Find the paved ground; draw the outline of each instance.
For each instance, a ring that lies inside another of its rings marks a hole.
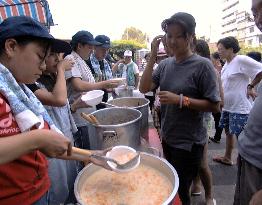
[[[208,146],[208,159],[210,168],[212,173],[213,179],[214,198],[216,199],[217,203],[217,205],[229,205],[233,204],[234,195],[236,179],[236,175],[237,169],[236,164],[237,152],[238,151],[234,150],[233,155],[234,165],[232,166],[226,166],[212,161],[212,157],[218,155],[223,154],[225,150],[225,136],[223,132],[223,136],[220,144],[213,143],[211,142]],[[204,205],[204,193],[203,191],[201,196],[197,197],[193,197],[193,205]]]

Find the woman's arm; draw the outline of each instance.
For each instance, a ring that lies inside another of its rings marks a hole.
[[[34,130],[7,137],[0,137],[0,164],[8,163],[20,157],[25,154],[27,154],[35,150],[39,150],[45,154],[45,155],[50,157],[54,157],[62,155],[66,152],[70,153],[71,145],[70,140],[55,131],[45,130]]]
[[[153,68],[156,60],[158,48],[163,36],[161,34],[160,36],[156,36],[153,40],[151,44],[151,53],[150,58],[143,73],[140,81],[139,90],[142,93],[146,93],[154,89],[157,86],[153,83],[152,78]]]
[[[108,80],[95,83],[90,83],[86,81],[84,81],[80,78],[79,78],[74,77],[70,79],[73,87],[76,91],[81,92],[85,92],[98,89],[109,89],[117,87],[119,83],[119,81],[112,79],[113,80]]]
[[[124,60],[122,59],[118,61],[113,65],[112,70],[112,72],[115,73],[118,69],[118,67],[120,63],[124,63]]]
[[[53,92],[50,92],[46,89],[42,88],[35,91],[34,93],[41,102],[45,105],[60,107],[65,105],[67,101],[67,90],[65,76],[64,72],[67,70],[71,69],[72,65],[73,67],[73,62],[69,60],[63,60],[59,62],[57,66],[57,73],[56,82],[52,91]]]
[[[185,96],[181,96],[171,92],[167,91],[160,91],[158,94],[160,99],[160,103],[163,104],[174,104],[182,108],[187,108],[199,111],[206,112],[213,112],[215,113],[220,111],[220,103],[218,102],[211,102],[207,100],[203,99],[199,99],[189,98]]]

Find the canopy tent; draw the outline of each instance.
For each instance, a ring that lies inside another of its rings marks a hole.
[[[48,1],[44,0],[0,0],[0,23],[5,19],[11,16],[19,16],[23,15],[25,16],[29,16],[40,22],[49,28],[49,27],[54,25],[51,13],[49,9]]]

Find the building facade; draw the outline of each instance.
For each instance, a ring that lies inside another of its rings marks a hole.
[[[222,35],[223,37],[232,36],[236,37],[239,40],[240,44],[244,44],[244,45],[253,47],[257,47],[262,44],[262,35],[255,25],[255,23],[252,18],[252,16],[250,12],[250,6],[246,5],[247,0],[222,0]]]

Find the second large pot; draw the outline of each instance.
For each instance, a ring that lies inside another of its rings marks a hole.
[[[126,145],[132,147],[137,150],[140,145],[140,139],[141,119],[142,115],[140,111],[130,108],[105,108],[92,113],[97,119],[100,125],[89,124],[88,128],[90,144],[90,149],[103,149],[114,146],[119,145]]]
[[[150,101],[145,98],[129,97],[121,97],[123,98],[118,98],[111,100],[110,99],[107,103],[115,106],[122,107],[126,107],[133,108],[139,110],[142,114],[142,118],[141,133],[141,137],[148,139],[148,125],[149,107],[148,109],[149,102]]]

